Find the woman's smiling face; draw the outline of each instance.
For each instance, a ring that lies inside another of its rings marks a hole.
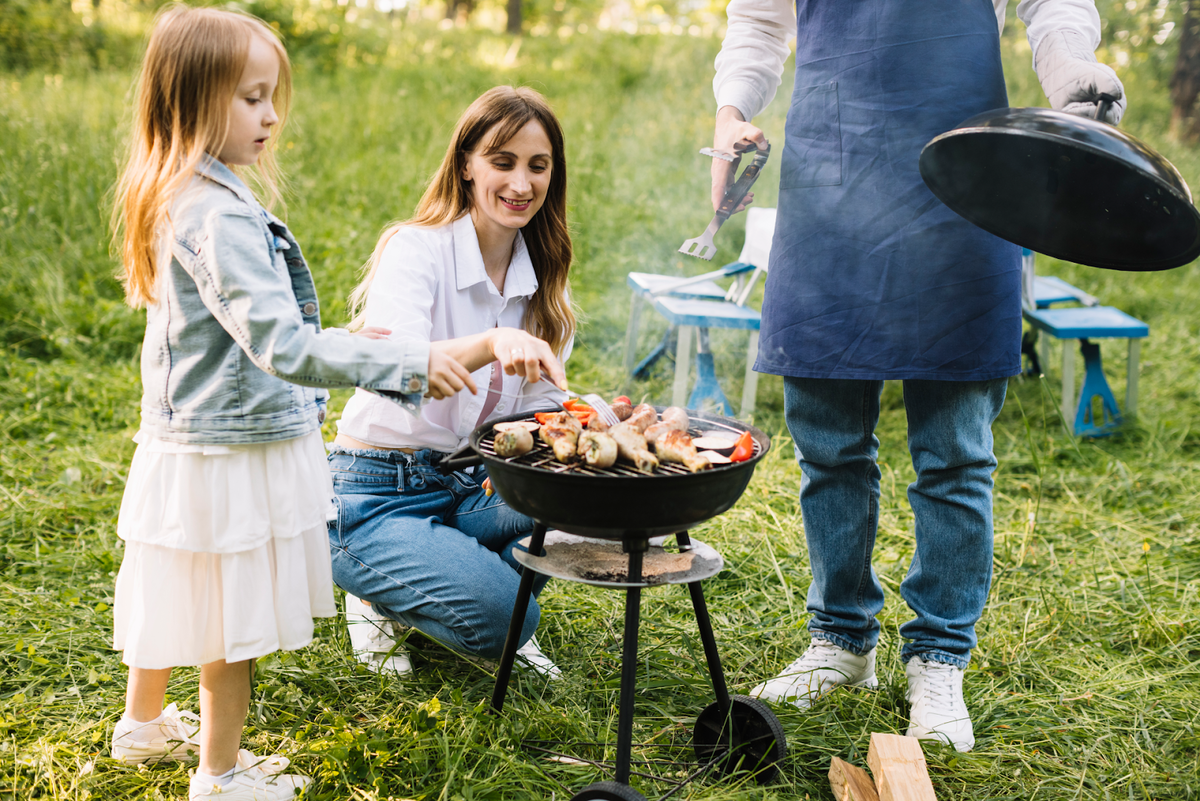
[[[532,119],[495,152],[485,154],[486,147],[481,147],[469,155],[463,171],[463,178],[472,183],[472,217],[477,230],[488,229],[494,235],[522,228],[529,223],[545,201],[552,171],[552,150],[550,141],[542,125]],[[490,142],[491,131],[482,141]]]

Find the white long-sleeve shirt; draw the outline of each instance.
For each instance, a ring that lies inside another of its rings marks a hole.
[[[393,339],[423,343],[448,340],[482,333],[496,327],[522,328],[527,304],[539,286],[524,239],[519,232],[501,294],[487,275],[471,215],[465,215],[453,223],[437,228],[402,227],[385,246],[365,307],[366,325],[389,328]],[[464,390],[447,399],[423,401],[419,417],[374,394],[359,391],[349,400],[338,424],[338,431],[367,444],[390,448],[432,449],[449,453],[464,444],[479,421],[498,362],[492,362],[471,374],[480,392],[475,396]],[[499,400],[488,418],[557,407],[568,395],[544,379],[532,385],[519,375],[503,375]],[[569,341],[560,357],[564,364],[574,344]]]
[[[797,24],[793,0],[731,0],[727,8],[728,22],[727,33],[715,63],[714,91],[718,108],[729,105],[736,107],[748,121],[766,108],[775,96],[789,51],[788,41],[795,36]],[[1022,0],[1017,9],[1018,17],[1027,25],[1027,38],[1034,54],[1045,35],[1058,30],[1073,30],[1083,35],[1093,50],[1099,44],[1101,27],[1094,0]],[[1007,0],[993,0],[999,28],[1003,29]]]

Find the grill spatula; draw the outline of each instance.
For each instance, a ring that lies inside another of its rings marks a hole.
[[[706,260],[711,260],[715,254],[717,249],[714,243],[714,235],[747,195],[769,157],[770,145],[762,150],[754,150],[754,158],[752,162],[726,192],[720,205],[705,231],[698,237],[686,240],[678,252]],[[733,155],[714,150],[706,147],[700,153],[735,163],[741,154]]]

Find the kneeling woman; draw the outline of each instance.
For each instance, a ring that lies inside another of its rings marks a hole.
[[[407,657],[395,647],[393,621],[410,626],[462,653],[494,658],[501,654],[519,582],[519,566],[511,554],[518,540],[532,532],[534,522],[484,491],[484,469],[441,476],[435,462],[464,443],[474,428],[495,417],[557,406],[566,396],[562,366],[572,347],[575,321],[567,293],[572,249],[566,221],[566,172],[562,129],[543,97],[531,90],[497,86],[476,100],[461,117],[442,163],[411,220],[391,226],[380,239],[363,282],[351,297],[355,327],[385,328],[398,338],[430,340],[433,354],[453,355],[471,374],[462,376],[465,391],[430,387],[448,398],[426,401],[418,417],[370,393],[359,392],[347,403],[330,457],[339,518],[329,526],[334,580],[347,591],[346,612],[356,656],[375,669],[411,670]],[[522,661],[549,676],[559,672],[532,640],[541,612],[532,602],[522,630]]]

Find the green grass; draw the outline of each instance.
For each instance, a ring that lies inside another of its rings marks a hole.
[[[1012,381],[1008,405],[996,426],[996,578],[965,687],[980,742],[971,755],[926,746],[935,787],[945,799],[1168,799],[1200,796],[1200,633],[1196,613],[1200,592],[1200,401],[1200,292],[1195,265],[1164,274],[1132,275],[1047,263],[1041,265],[1151,324],[1143,357],[1141,419],[1118,438],[1077,442],[1059,419],[1056,379]],[[114,179],[132,79],[126,71],[65,77],[0,75],[0,432],[5,450],[0,469],[0,798],[180,798],[187,788],[184,768],[130,770],[107,759],[107,740],[122,703],[124,669],[110,646],[113,579],[122,554],[114,522],[137,424],[137,356],[143,317],[123,307],[107,245],[105,196]],[[707,223],[707,164],[695,153],[710,135],[712,39],[595,35],[525,40],[513,67],[502,66],[509,42],[488,34],[408,28],[398,36],[386,63],[325,74],[299,69],[295,118],[282,152],[294,188],[287,215],[314,268],[327,325],[345,322],[343,302],[381,227],[411,211],[462,107],[497,82],[527,83],[548,94],[563,119],[569,147],[574,297],[584,319],[570,374],[576,387],[610,392],[620,386],[628,271],[700,273],[674,250]],[[548,761],[517,745],[528,737],[610,742],[614,740],[621,623],[620,594],[554,581],[545,592],[541,643],[565,670],[561,684],[518,680],[503,716],[486,713],[491,676],[434,646],[417,643],[415,677],[389,682],[354,664],[339,621],[322,621],[313,647],[263,659],[245,744],[259,751],[281,751],[318,780],[312,796],[329,799],[563,799],[601,774]],[[694,532],[724,554],[728,567],[705,585],[729,682],[741,692],[787,663],[806,646],[804,599],[809,577],[796,493],[800,476],[781,422],[781,383],[763,376],[756,421],[775,436],[773,448],[738,507]],[[887,386],[880,429],[883,500],[875,564],[886,589],[878,692],[838,692],[807,713],[781,710],[791,750],[778,783],[763,788],[735,781],[697,783],[681,795],[692,800],[829,798],[825,773],[834,754],[864,765],[869,731],[904,731],[907,712],[897,630],[909,614],[896,592],[913,553],[912,521],[904,490],[912,479],[899,387]],[[636,738],[687,748],[691,720],[712,699],[686,594],[678,586],[645,593]],[[1136,73],[1125,75],[1133,102],[1126,127],[1158,147],[1199,187],[1200,152],[1167,141],[1165,88]],[[1040,102],[1026,54],[1012,36],[1006,42],[1013,103]],[[738,397],[745,344],[733,335],[715,340],[728,395]],[[196,671],[183,668],[171,686],[170,699],[196,708]],[[659,401],[669,397],[670,365],[636,391]],[[761,205],[774,205],[777,159],[757,186]],[[718,261],[733,259],[742,221],[721,234]],[[783,99],[760,121],[774,140],[783,136]],[[1104,347],[1117,396],[1123,391],[1120,350]],[[640,344],[644,352],[663,330],[649,325]]]

